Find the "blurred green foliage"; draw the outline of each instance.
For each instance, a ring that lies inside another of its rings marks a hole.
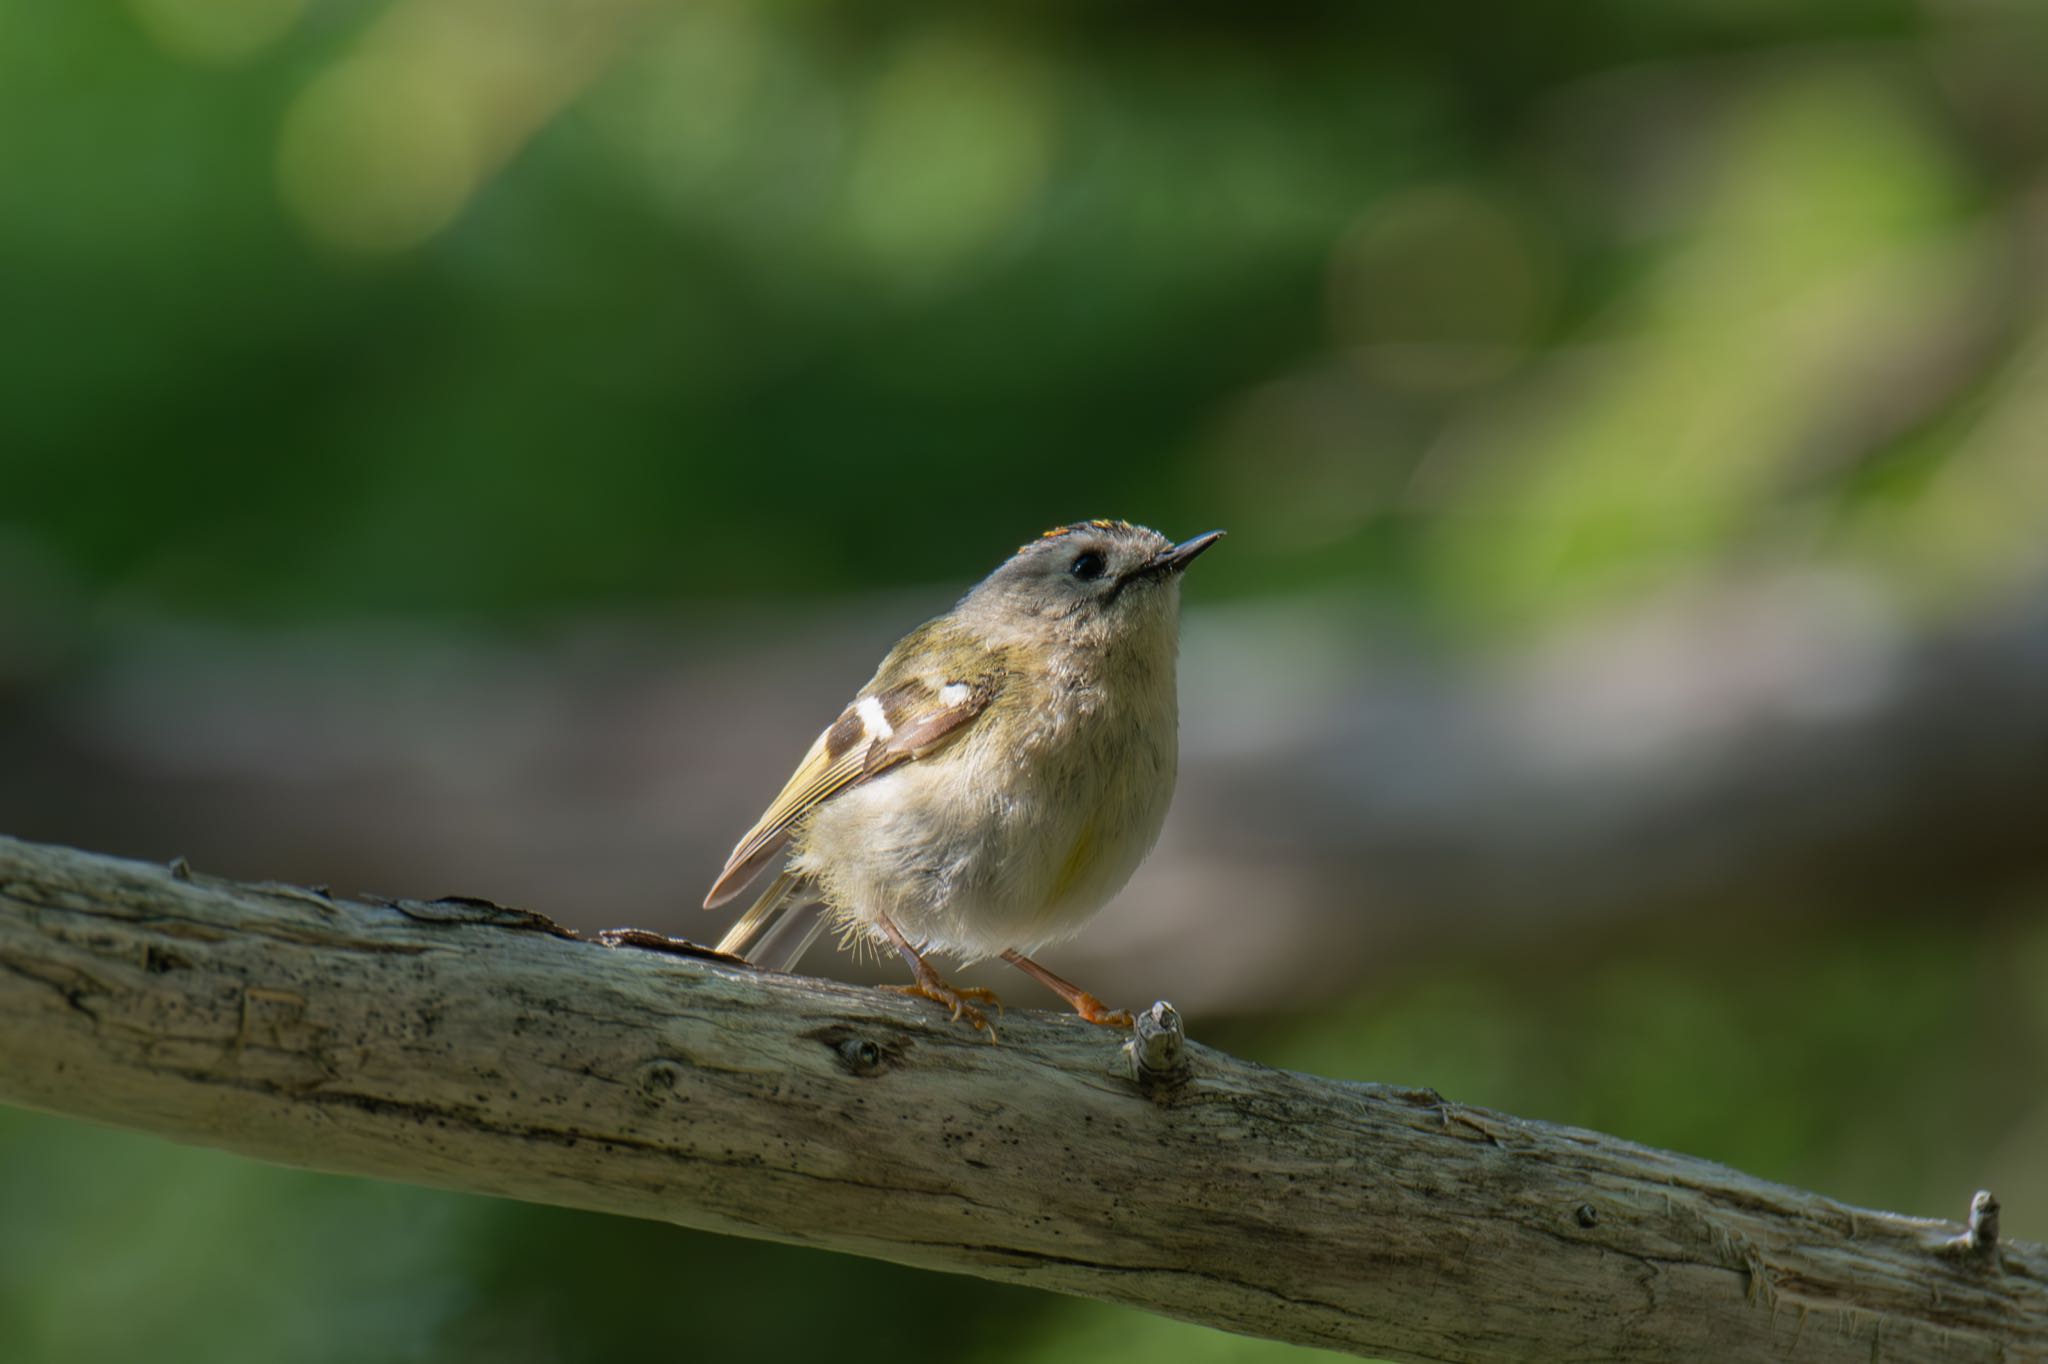
[[[1235,590],[1339,579],[1420,611],[1494,619],[1645,585],[1732,552],[1840,555],[1975,592],[2039,558],[2015,540],[2048,496],[1996,441],[1997,413],[2038,390],[2042,302],[2027,263],[2048,126],[2048,14],[2028,3],[1621,7],[1584,1],[1531,14],[1391,13],[1348,6],[928,9],[656,4],[132,0],[125,7],[17,6],[0,21],[0,384],[2,523],[91,591],[164,608],[274,619],[380,611],[522,615],[619,603],[747,599],[859,584],[964,579],[1041,525],[1093,513],[1241,529]]]
[[[376,614],[502,621],[678,603],[723,604],[973,576],[1041,525],[1098,514],[1237,533],[1205,591],[1343,590],[1475,637],[1731,564],[1793,564],[1861,573],[1912,610],[1966,612],[2037,580],[2048,554],[2048,232],[2048,9],[2031,0],[1839,0],[1789,5],[1567,3],[1533,7],[873,5],[434,0],[131,0],[0,6],[0,639],[19,607],[83,629],[154,611],[282,623]],[[919,1356],[941,1339],[971,1358],[1240,1359],[1278,1350],[1103,1308],[644,1225],[287,1172],[15,1113],[0,1117],[0,1357],[38,1362]],[[2048,1192],[2018,1148],[1962,1148],[2032,1123],[2048,1020],[2006,1010],[2048,966],[2039,929],[1929,922],[1840,937],[1652,943],[1584,960],[1457,961],[1331,1016],[1197,1030],[1268,1061],[1437,1087],[1458,1099],[1598,1127],[1866,1202],[1955,1215],[1968,1194],[1927,1172],[1996,1171],[2016,1233]]]

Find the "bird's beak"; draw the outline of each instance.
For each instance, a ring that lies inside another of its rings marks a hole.
[[[1151,559],[1123,575],[1111,593],[1112,597],[1135,581],[1168,578],[1178,573],[1225,534],[1221,529],[1208,532],[1162,550]]]
[[[1181,571],[1226,534],[1223,530],[1212,530],[1175,545],[1162,552],[1147,566],[1148,570],[1171,573]]]

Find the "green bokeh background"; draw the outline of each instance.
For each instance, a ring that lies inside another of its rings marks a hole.
[[[201,621],[246,635],[397,619],[428,633],[518,635],[567,619],[688,611],[755,617],[969,577],[1040,526],[1096,514],[1234,534],[1202,588],[1215,601],[1333,600],[1484,659],[1609,608],[1759,567],[1851,576],[1918,632],[1981,618],[2040,592],[2048,547],[2048,10],[2029,0],[1490,7],[699,4],[135,0],[0,7],[0,701],[60,693],[148,621]],[[1240,1359],[1294,1353],[1100,1306],[658,1226],[289,1172],[18,1112],[0,1113],[0,1358],[51,1364],[130,1360],[615,1360],[684,1357]],[[1956,1216],[1982,1167],[2034,1170],[2033,1204],[2002,1188],[2014,1232],[2043,1235],[2048,1176],[2013,1151],[2048,1149],[2047,896],[1961,885],[1924,915],[1846,923],[1736,903],[1714,918],[1507,953],[1472,943],[1331,1006],[1219,1020],[1204,1036],[1262,1060],[1338,1076],[1429,1084],[1461,1100],[1617,1132],[1865,1203]]]

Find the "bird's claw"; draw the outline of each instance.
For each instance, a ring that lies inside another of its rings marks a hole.
[[[998,1040],[995,1028],[981,1010],[975,1007],[976,1003],[993,1004],[1001,1014],[1002,1002],[992,990],[980,987],[954,987],[934,977],[930,980],[906,985],[892,985],[884,987],[892,991],[929,1000],[951,1010],[951,1021],[966,1020],[977,1030],[987,1032],[992,1043]]]
[[[1078,1016],[1087,1022],[1101,1026],[1127,1030],[1134,1026],[1133,1016],[1126,1010],[1112,1010],[1091,994],[1084,992],[1072,1003]]]

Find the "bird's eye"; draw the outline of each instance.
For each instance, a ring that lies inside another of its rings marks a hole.
[[[1106,568],[1106,562],[1102,554],[1092,549],[1078,554],[1071,563],[1069,570],[1073,576],[1085,581],[1090,581],[1101,578]]]

